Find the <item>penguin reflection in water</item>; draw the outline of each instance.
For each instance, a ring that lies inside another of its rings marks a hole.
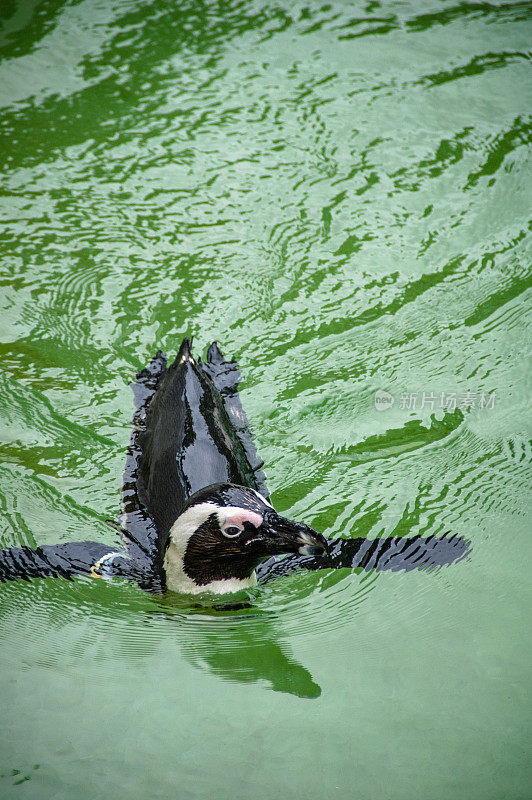
[[[175,362],[167,368],[165,356],[159,352],[133,385],[135,404],[134,426],[126,461],[122,493],[122,516],[119,524],[112,523],[121,532],[122,549],[113,549],[99,542],[87,541],[37,547],[16,547],[0,551],[0,580],[28,579],[49,576],[70,578],[83,572],[96,577],[133,579],[145,590],[158,593],[169,590],[185,594],[229,594],[299,570],[358,568],[366,570],[406,570],[444,566],[465,557],[470,545],[458,536],[369,539],[328,539],[305,524],[284,518],[274,510],[237,390],[240,375],[236,361],[226,361],[215,343],[210,346],[206,363],[193,358],[189,339],[184,339]]]

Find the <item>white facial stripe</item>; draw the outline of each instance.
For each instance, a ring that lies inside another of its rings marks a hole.
[[[256,490],[252,489],[252,490],[257,497],[268,506],[273,509],[273,505],[260,493]]]
[[[254,527],[258,528],[263,522],[263,516],[255,512],[237,507],[228,506],[228,507],[219,508],[217,512],[217,516],[221,527],[226,527],[233,526],[242,527],[245,522],[250,522]]]
[[[189,539],[199,526],[208,519],[211,514],[219,512],[220,508],[217,504],[210,502],[206,502],[191,507],[179,516],[170,530],[170,539],[182,556],[183,556]]]

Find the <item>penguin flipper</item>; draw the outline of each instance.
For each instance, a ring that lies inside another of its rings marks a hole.
[[[262,469],[264,462],[259,456],[255,445],[247,416],[243,408],[238,389],[241,374],[238,363],[233,358],[230,362],[225,359],[215,340],[210,346],[207,353],[207,362],[198,361],[199,366],[207,376],[211,379],[222,398],[226,411],[245,452],[247,459],[255,477],[256,489],[268,500],[270,493],[266,484],[266,477]]]
[[[330,550],[329,557],[299,556],[295,555],[271,558],[259,565],[256,571],[259,584],[301,570],[338,569],[344,568],[382,571],[386,570],[393,571],[431,570],[456,563],[468,556],[472,549],[470,542],[456,535],[450,536],[446,534],[440,537],[431,536],[427,538],[419,536],[409,537],[390,537],[383,539],[366,539],[362,538],[330,540]]]
[[[149,364],[136,375],[136,382],[131,384],[134,396],[134,405],[133,428],[127,453],[122,488],[122,515],[120,526],[128,554],[138,563],[147,568],[154,564],[159,550],[158,543],[158,533],[154,522],[140,500],[138,482],[139,468],[143,454],[143,440],[146,429],[146,418],[147,410],[165,372],[167,359],[159,350]]]
[[[141,586],[147,575],[137,569],[129,556],[101,542],[82,541],[40,546],[34,549],[27,546],[21,546],[0,550],[0,583],[10,580],[23,580],[28,581],[35,578],[52,577],[60,577],[70,580],[76,575],[88,574],[96,578],[121,577],[136,580]]]
[[[419,535],[412,537],[390,537],[383,539],[368,540],[364,539],[336,539],[331,548],[330,556],[333,567],[337,569],[342,567],[361,568],[367,571],[398,571],[429,570],[453,564],[465,558],[472,550],[470,542],[456,535],[447,533],[440,537],[432,536],[425,538]]]

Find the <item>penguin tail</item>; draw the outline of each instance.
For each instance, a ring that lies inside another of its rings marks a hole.
[[[179,364],[189,361],[195,363],[192,353],[193,338],[185,337],[182,342],[177,355],[176,359],[174,363]]]

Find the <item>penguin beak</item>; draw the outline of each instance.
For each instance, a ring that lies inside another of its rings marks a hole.
[[[303,555],[322,556],[328,554],[328,542],[324,536],[305,524],[289,520],[273,512],[266,512],[261,529],[261,541],[267,550],[267,554],[297,553]]]

